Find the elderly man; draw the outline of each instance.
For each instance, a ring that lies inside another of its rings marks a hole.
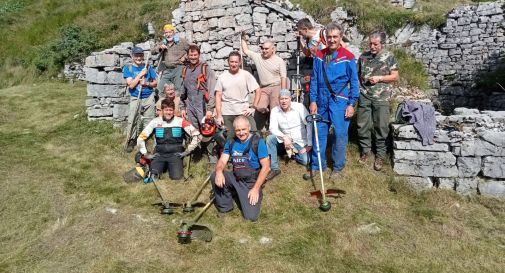
[[[318,51],[314,60],[310,90],[310,103],[309,110],[311,114],[320,114],[325,120],[329,120],[333,126],[333,145],[332,149],[333,169],[330,178],[335,179],[339,177],[339,174],[345,166],[346,158],[346,152],[348,141],[348,130],[350,119],[354,114],[354,108],[359,97],[359,81],[357,71],[356,61],[354,55],[340,45],[341,37],[343,30],[341,26],[335,23],[331,23],[326,27],[328,48]],[[328,122],[317,122],[318,136],[323,170],[326,168],[326,148],[329,126]],[[314,170],[318,169],[318,159],[317,154],[312,153],[312,160],[311,169]]]
[[[253,117],[255,111],[254,105],[251,105],[250,100],[251,93],[255,93],[254,101],[259,101],[260,93],[260,87],[252,74],[239,68],[242,61],[239,52],[233,51],[229,54],[228,61],[229,69],[225,71],[218,77],[215,89],[216,111],[217,116],[216,120],[218,124],[224,124],[228,129],[232,128],[234,119],[238,116],[242,115],[248,118],[252,131],[258,131]],[[235,135],[233,130],[229,130],[227,136],[228,140],[234,139]]]
[[[171,180],[179,180],[183,178],[183,158],[191,153],[199,145],[199,132],[187,121],[174,115],[175,106],[173,100],[169,99],[164,99],[161,103],[162,112],[160,116],[152,120],[141,133],[137,140],[137,144],[141,153],[152,159],[151,167],[153,175],[159,178],[164,171],[168,170],[169,176]],[[148,155],[145,142],[153,132],[156,141],[156,145],[154,149],[153,155]],[[192,138],[185,151],[183,144],[185,133]]]
[[[243,52],[252,59],[256,67],[258,73],[261,90],[261,96],[255,100],[254,105],[256,112],[256,125],[258,130],[261,130],[264,126],[268,117],[267,112],[270,108],[270,110],[279,105],[279,93],[281,89],[287,89],[287,73],[286,64],[283,59],[275,54],[275,48],[273,42],[269,40],[265,41],[261,46],[261,54],[253,51],[249,50],[245,37],[244,31],[242,34],[243,37],[241,45]]]
[[[212,185],[215,196],[215,205],[220,215],[221,216],[233,209],[233,191],[238,198],[240,208],[243,216],[246,220],[255,221],[258,219],[262,198],[262,186],[269,171],[270,162],[266,145],[263,139],[257,135],[251,134],[249,119],[244,116],[239,116],[232,122],[236,137],[225,144],[224,150],[219,160],[215,171],[211,176]],[[233,167],[233,172],[224,171],[227,163],[230,159]]]
[[[361,155],[358,162],[362,164],[366,163],[371,153],[372,143],[372,135],[375,136],[376,157],[374,163],[374,169],[379,172],[383,167],[387,149],[386,142],[389,132],[390,102],[394,82],[399,80],[398,64],[392,53],[388,51],[383,47],[387,36],[382,32],[373,32],[368,35],[369,46],[370,50],[362,54],[359,59],[359,72],[361,87],[361,94],[359,101],[357,112],[357,120],[359,144],[361,151]]]
[[[162,41],[155,46],[152,51],[155,53],[159,52],[161,55],[160,63],[157,71],[160,75],[159,80],[159,86],[164,86],[165,84],[170,82],[174,84],[178,94],[182,87],[182,80],[181,75],[183,64],[186,59],[186,52],[189,45],[185,39],[180,38],[178,34],[176,34],[174,25],[168,24],[163,27],[164,33]]]
[[[132,50],[132,54],[133,64],[125,65],[122,71],[127,84],[130,95],[128,118],[128,128],[131,128],[130,139],[127,140],[127,146],[125,151],[129,153],[133,150],[136,144],[136,139],[138,135],[138,126],[135,124],[136,120],[141,120],[144,126],[155,117],[155,102],[153,88],[157,87],[156,73],[152,67],[148,67],[144,70],[144,52],[142,48],[138,47],[134,47]],[[136,118],[139,93],[140,91],[140,112],[141,116]]]
[[[294,154],[295,161],[305,166],[308,164],[308,154],[311,150],[312,130],[312,124],[306,122],[305,117],[309,115],[308,111],[303,104],[295,102],[291,102],[291,93],[287,90],[281,90],[279,98],[280,105],[272,109],[270,116],[270,122],[269,129],[271,133],[267,138],[268,151],[271,158],[271,170],[267,178],[268,182],[281,173],[278,162],[278,150],[285,150],[288,155]]]
[[[174,112],[175,116],[181,117],[182,115],[180,108],[180,97],[176,96],[175,85],[172,83],[166,83],[163,89],[163,94],[157,102],[156,105],[157,116],[162,113],[161,112],[161,102],[162,102],[164,98],[168,98],[174,101],[175,107]]]

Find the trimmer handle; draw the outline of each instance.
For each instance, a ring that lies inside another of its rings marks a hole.
[[[311,123],[315,121],[317,122],[321,122],[324,121],[323,117],[321,115],[317,114],[311,114],[307,116],[305,117],[307,118],[305,118],[308,123]]]

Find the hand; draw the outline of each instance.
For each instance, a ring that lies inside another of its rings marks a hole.
[[[160,47],[160,49],[164,50],[168,48],[165,44],[161,44]]]
[[[141,78],[139,82],[139,84],[143,87],[147,86],[146,85],[146,80],[145,82],[144,78]]]
[[[257,106],[253,106],[253,110],[254,109],[259,112],[263,114],[268,112],[268,108],[258,108]]]
[[[353,106],[352,105],[348,105],[346,109],[345,116],[345,118],[349,119],[350,118],[353,116],[355,111]]]
[[[153,160],[157,155],[158,154],[154,154],[146,153],[144,156],[145,158],[149,160]]]
[[[241,37],[244,41],[245,39],[246,41],[247,35],[245,31],[242,31],[241,33]]]
[[[369,82],[374,85],[375,84],[376,84],[380,82],[381,82],[383,77],[381,76],[373,76],[369,78]]]
[[[217,116],[215,122],[216,120],[216,124],[220,125],[220,126],[224,124],[224,120],[222,116]]]
[[[181,159],[182,159],[186,156],[189,155],[189,152],[186,151],[184,152],[175,153],[175,155]]]
[[[292,149],[293,147],[292,141],[290,137],[286,136],[284,136],[283,139],[284,145],[286,149]]]
[[[187,117],[186,116],[186,112],[187,114],[186,110],[181,110],[180,113],[182,118],[186,119]]]
[[[252,116],[254,114],[255,110],[254,108],[249,108],[244,110],[243,110],[241,114],[247,117],[248,116]]]
[[[311,102],[313,103],[310,103],[309,108],[310,114],[317,114],[317,104],[315,102]]]
[[[216,172],[215,179],[215,185],[220,188],[223,188],[225,184],[225,180],[223,172]]]
[[[248,197],[250,205],[252,205],[252,206],[256,205],[259,199],[259,189],[256,189],[254,186],[248,193]]]
[[[137,75],[139,77],[144,77],[147,73],[148,72],[147,68],[145,68],[141,70]]]
[[[206,111],[205,119],[206,118],[207,119],[211,119],[213,114],[211,111]]]

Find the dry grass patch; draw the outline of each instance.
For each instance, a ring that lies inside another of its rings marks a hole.
[[[200,220],[214,231],[214,240],[208,244],[197,242],[187,245],[177,245],[176,232],[181,220],[194,217],[180,212],[168,217],[159,214],[158,207],[151,205],[159,201],[154,185],[141,183],[128,185],[121,181],[121,174],[133,166],[132,156],[121,153],[122,135],[108,123],[86,121],[84,110],[85,86],[51,83],[34,86],[24,86],[0,90],[2,122],[0,126],[0,161],[1,209],[3,220],[0,224],[0,271],[9,272],[294,272],[502,272],[502,255],[505,244],[505,202],[481,197],[462,197],[448,191],[434,191],[417,195],[400,182],[393,180],[390,165],[381,174],[357,164],[358,150],[352,143],[348,152],[348,163],[341,180],[326,186],[344,189],[348,193],[342,198],[332,201],[333,208],[327,213],[319,212],[316,201],[308,197],[314,186],[300,178],[304,168],[294,163],[281,164],[282,175],[267,184],[261,216],[257,224],[243,221],[237,208],[223,219],[217,219],[215,209],[211,208]],[[202,161],[192,167],[194,178],[188,182],[159,181],[171,201],[183,202],[189,199],[207,175],[206,162]],[[208,189],[199,200],[208,201]]]

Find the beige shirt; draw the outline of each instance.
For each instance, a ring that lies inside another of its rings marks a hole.
[[[260,87],[253,75],[246,71],[240,69],[236,74],[232,74],[228,71],[224,71],[218,78],[215,88],[215,92],[222,92],[221,115],[240,115],[242,111],[250,107],[250,97],[254,97],[254,91]]]
[[[274,54],[269,59],[265,59],[258,53],[249,50],[244,53],[252,59],[256,66],[258,73],[260,83],[261,87],[265,87],[276,86],[281,84],[281,78],[287,78],[287,73],[286,64],[283,59],[278,56]]]

